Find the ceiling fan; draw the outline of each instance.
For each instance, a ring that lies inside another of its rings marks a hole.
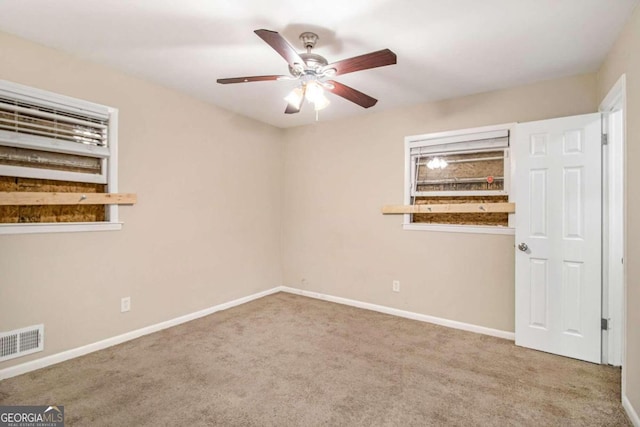
[[[298,113],[302,106],[303,100],[306,99],[313,104],[316,111],[326,107],[330,102],[324,95],[325,89],[352,102],[365,108],[373,107],[378,100],[357,90],[328,78],[357,71],[396,64],[398,58],[391,50],[385,49],[331,63],[320,55],[311,52],[318,39],[317,34],[310,32],[305,32],[300,35],[300,39],[306,49],[306,53],[299,53],[277,32],[263,29],[253,31],[288,62],[290,75],[272,75],[241,77],[218,79],[216,83],[225,84],[277,80],[300,80],[300,86],[296,88],[284,99],[289,102],[284,113],[289,114]]]

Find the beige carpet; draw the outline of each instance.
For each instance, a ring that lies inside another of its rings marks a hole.
[[[280,293],[198,320],[48,368],[0,382],[0,404],[64,404],[67,425],[89,426],[198,425],[244,426],[422,426],[430,425],[491,426],[617,426],[630,425],[620,404],[620,370],[515,347],[511,341],[441,327],[331,303]]]

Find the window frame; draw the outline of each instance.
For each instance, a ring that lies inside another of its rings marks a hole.
[[[0,95],[25,102],[93,116],[106,116],[108,121],[107,136],[107,143],[105,147],[84,145],[72,142],[60,141],[55,144],[40,137],[23,134],[18,139],[0,138],[0,145],[5,146],[84,155],[100,158],[103,165],[101,174],[92,177],[84,173],[20,167],[4,165],[0,168],[0,175],[4,175],[8,172],[17,177],[99,183],[105,184],[107,193],[118,193],[118,109],[111,107],[35,88],[0,79]],[[123,227],[119,219],[118,205],[106,205],[106,221],[96,222],[12,223],[0,223],[0,234],[19,234],[118,230]]]
[[[404,140],[404,205],[410,205],[412,198],[412,178],[414,171],[414,163],[412,157],[411,150],[421,146],[444,145],[448,144],[459,143],[474,134],[487,133],[507,130],[508,134],[509,146],[505,148],[498,148],[493,151],[505,150],[505,159],[504,190],[488,191],[473,191],[431,192],[430,196],[466,196],[475,195],[479,196],[488,195],[507,195],[509,202],[515,199],[515,190],[512,185],[514,181],[515,163],[510,151],[512,141],[515,141],[516,122],[503,124],[408,136]],[[411,214],[403,214],[403,229],[415,231],[432,231],[489,234],[500,234],[515,235],[515,214],[509,214],[508,226],[454,224],[412,223]],[[483,151],[470,149],[466,152]]]

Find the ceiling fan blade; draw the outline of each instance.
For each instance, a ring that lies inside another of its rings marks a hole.
[[[261,29],[253,31],[268,44],[286,60],[290,66],[294,67],[295,64],[303,65],[305,64],[303,60],[292,46],[278,33],[274,31],[264,29]]]
[[[339,61],[328,65],[323,68],[323,71],[334,69],[337,71],[334,75],[340,75],[362,70],[397,64],[397,58],[395,53],[388,49],[384,49],[382,50]]]
[[[273,75],[267,75],[265,76],[259,76],[241,77],[229,78],[217,79],[217,83],[222,84],[240,83],[249,82],[266,81],[270,81],[282,79],[287,79],[289,76]]]
[[[326,82],[333,86],[334,89],[328,88],[329,91],[350,101],[365,108],[369,108],[373,106],[377,103],[377,99],[371,97],[363,93],[348,86],[342,84],[335,81],[328,81]]]

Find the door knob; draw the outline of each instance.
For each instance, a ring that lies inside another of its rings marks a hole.
[[[521,251],[525,252],[529,249],[527,244],[523,242],[519,244],[518,245],[518,249]]]

